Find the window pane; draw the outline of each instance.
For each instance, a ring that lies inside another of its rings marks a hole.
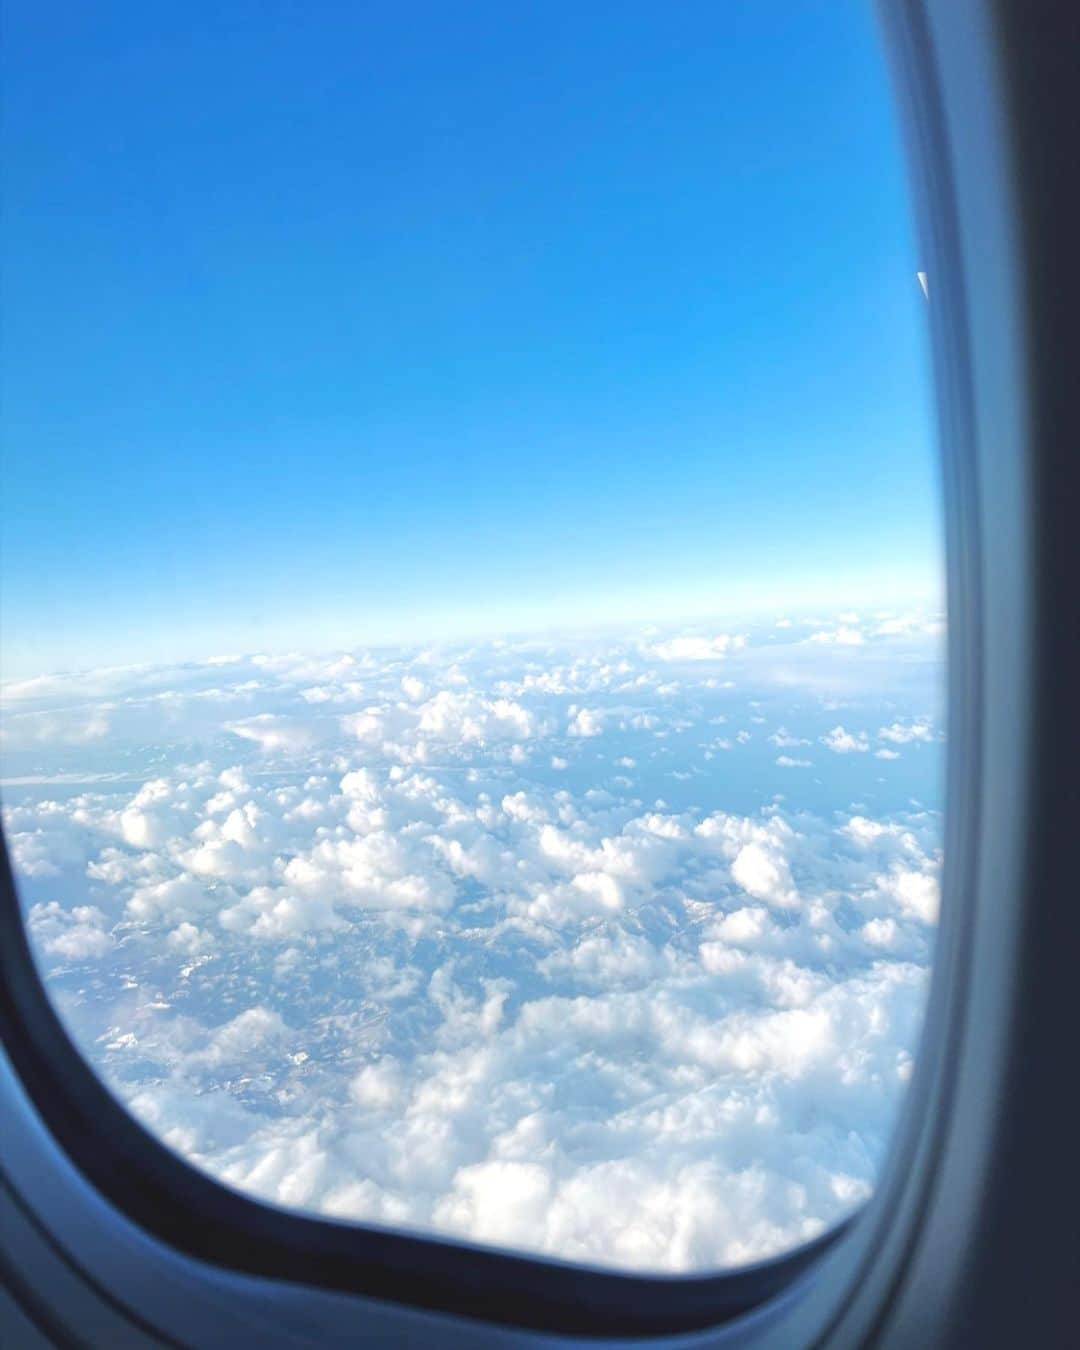
[[[199,10],[109,2],[80,10],[48,0],[9,17],[2,634],[4,826],[42,978],[84,1056],[132,1113],[193,1164],[239,1190],[298,1209],[640,1271],[713,1271],[793,1248],[827,1229],[871,1194],[913,1065],[937,918],[942,831],[943,583],[920,288],[889,88],[863,5],[571,4],[262,4]]]

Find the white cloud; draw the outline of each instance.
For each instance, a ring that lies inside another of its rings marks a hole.
[[[213,949],[215,940],[209,931],[200,929],[191,922],[184,921],[168,934],[167,941],[170,948],[183,952],[189,955],[195,955]]]
[[[931,742],[935,739],[930,722],[926,720],[914,720],[905,724],[898,721],[879,729],[878,736],[882,739],[895,744],[907,744],[915,742]]]
[[[876,616],[877,622],[872,631],[876,636],[918,636],[939,637],[944,631],[944,622],[941,616],[912,613],[900,615],[884,613]]]
[[[421,706],[418,730],[420,736],[430,736],[440,741],[485,742],[492,740],[525,740],[534,734],[534,719],[520,704],[508,699],[487,700],[471,695],[442,690]]]
[[[451,1192],[438,1203],[433,1216],[438,1226],[485,1242],[518,1247],[527,1246],[545,1226],[549,1204],[551,1185],[547,1169],[535,1162],[493,1160],[466,1166],[455,1172]]]
[[[810,745],[810,740],[792,735],[783,727],[779,727],[777,731],[768,737],[769,742],[779,748],[793,748]]]
[[[569,720],[567,729],[570,736],[585,738],[591,738],[602,735],[606,713],[602,710],[596,709],[571,707]]]
[[[206,913],[214,905],[213,895],[204,884],[191,877],[181,874],[168,879],[137,885],[132,889],[126,907],[127,916],[136,921],[163,920],[169,924],[178,923]]]
[[[400,1105],[405,1092],[406,1082],[400,1066],[394,1058],[388,1056],[364,1067],[350,1083],[350,1093],[354,1101],[367,1110],[384,1113]]]
[[[746,645],[746,635],[734,635],[725,633],[710,637],[689,636],[674,638],[658,643],[647,649],[654,658],[666,662],[696,662],[721,660],[733,651],[737,651]]]
[[[810,642],[828,645],[851,646],[859,646],[864,644],[865,638],[861,630],[849,624],[841,624],[835,628],[817,631],[809,636],[806,640]]]
[[[825,735],[819,738],[822,744],[835,753],[842,754],[867,752],[870,748],[869,740],[864,732],[849,733],[842,725],[838,725]]]
[[[294,721],[267,713],[263,713],[250,718],[228,724],[225,729],[237,736],[255,742],[265,753],[301,751],[309,747],[313,739],[310,729]]]
[[[68,911],[53,901],[31,907],[28,918],[30,932],[45,953],[65,961],[79,962],[104,956],[112,946],[113,940],[106,927],[107,921],[102,911],[91,905],[76,906]]]
[[[936,924],[939,909],[940,891],[937,878],[920,871],[897,868],[879,880],[879,884],[883,892],[896,901],[901,912],[926,924]]]
[[[751,896],[788,908],[798,903],[798,895],[793,886],[787,860],[781,851],[762,842],[749,842],[740,849],[731,866],[732,878]]]

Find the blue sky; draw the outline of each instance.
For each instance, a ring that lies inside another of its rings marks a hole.
[[[5,78],[3,674],[294,645],[316,646],[798,605],[887,603],[934,594],[939,582],[939,532],[916,255],[890,95],[870,15],[862,4],[405,3],[62,4],[47,0],[9,13]]]

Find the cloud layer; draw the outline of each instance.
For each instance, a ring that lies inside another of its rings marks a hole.
[[[176,1150],[227,1183],[284,1205],[618,1266],[667,1271],[728,1267],[791,1247],[823,1230],[869,1194],[913,1059],[938,908],[940,814],[926,805],[937,772],[936,655],[924,652],[925,687],[881,686],[858,698],[822,691],[881,664],[881,644],[901,644],[909,661],[925,631],[880,632],[880,616],[858,642],[817,638],[856,623],[847,615],[831,627],[785,624],[785,655],[754,633],[660,633],[590,644],[504,642],[458,650],[251,658],[167,671],[127,671],[9,691],[8,743],[25,756],[5,818],[36,950],[54,996],[85,1053],[132,1110]]]

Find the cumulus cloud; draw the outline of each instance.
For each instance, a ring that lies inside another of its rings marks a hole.
[[[915,720],[905,723],[898,721],[879,729],[878,736],[882,739],[895,744],[907,744],[915,742],[930,742],[935,739],[930,722],[926,720]]]
[[[108,930],[105,913],[91,905],[78,905],[67,911],[53,900],[49,903],[33,905],[28,916],[28,923],[31,934],[45,954],[71,963],[103,957],[112,945],[112,938]]]
[[[312,742],[312,734],[308,728],[294,721],[267,713],[263,713],[244,720],[227,724],[226,729],[234,735],[255,742],[264,752],[294,752],[308,748]]]
[[[182,719],[170,725],[182,752],[162,742],[133,767],[133,782],[92,781],[7,802],[6,821],[36,951],[74,1036],[99,1071],[146,1125],[210,1174],[274,1202],[345,1218],[406,1226],[626,1268],[675,1271],[739,1264],[797,1245],[837,1220],[869,1194],[911,1066],[939,902],[940,818],[901,799],[886,807],[806,809],[810,762],[749,747],[712,760],[716,726],[770,713],[776,750],[820,741],[840,753],[869,750],[868,736],[829,725],[802,687],[784,695],[730,689],[707,665],[735,642],[656,634],[570,649],[539,641],[480,645],[444,652],[234,658],[188,671],[148,672],[108,685],[108,698],[130,710],[171,687],[185,690]],[[891,697],[866,714],[867,724],[921,739],[920,703]],[[868,802],[880,766],[858,754],[846,765]],[[49,685],[21,698],[26,712],[62,695]]]
[[[875,636],[922,636],[937,637],[944,633],[944,619],[939,615],[918,613],[894,614],[883,612],[876,615],[872,631]]]
[[[713,637],[683,636],[656,643],[647,649],[655,659],[668,662],[696,662],[721,660],[733,651],[737,651],[746,645],[746,636],[723,633]]]
[[[590,738],[602,734],[605,717],[605,710],[597,709],[571,707],[567,730],[569,735],[584,738]]]
[[[784,727],[779,727],[777,731],[768,737],[769,742],[779,748],[792,748],[810,745],[811,743],[809,739],[795,736],[789,733]]]
[[[819,739],[831,751],[838,754],[861,753],[869,751],[870,745],[868,738],[864,732],[850,733],[842,725],[838,725]]]
[[[821,630],[810,635],[806,640],[812,643],[845,646],[859,646],[864,644],[865,638],[861,630],[850,624],[842,624],[834,628]]]

